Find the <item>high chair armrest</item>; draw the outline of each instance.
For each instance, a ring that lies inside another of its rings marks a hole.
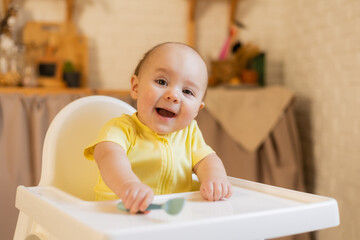
[[[59,239],[100,239],[101,235],[95,230],[83,222],[79,221],[70,214],[68,210],[72,209],[76,211],[83,206],[91,203],[92,202],[87,202],[77,198],[52,186],[38,187],[29,187],[19,186],[17,189],[15,206],[27,216],[41,226],[42,230],[46,230],[46,233],[42,233],[42,235],[48,235],[49,233]]]

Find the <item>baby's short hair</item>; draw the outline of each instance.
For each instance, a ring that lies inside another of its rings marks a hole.
[[[140,76],[139,75],[141,68],[146,60],[150,57],[151,53],[155,52],[153,51],[160,47],[167,44],[177,44],[185,46],[191,49],[199,55],[201,59],[205,62],[203,58],[199,53],[197,50],[190,46],[184,43],[178,42],[165,42],[157,45],[152,48],[145,53],[138,63],[134,71],[134,75],[136,76]]]

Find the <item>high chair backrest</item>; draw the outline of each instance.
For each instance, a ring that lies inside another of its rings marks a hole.
[[[100,129],[106,122],[112,118],[120,116],[124,113],[131,115],[136,110],[128,104],[116,98],[105,96],[89,96],[75,100],[63,108],[56,116],[51,123],[46,134],[43,149],[41,179],[39,185],[44,186],[48,185],[56,187],[84,200],[94,200],[93,188],[96,184],[98,171],[96,163],[88,160],[83,156],[83,149],[95,139]]]

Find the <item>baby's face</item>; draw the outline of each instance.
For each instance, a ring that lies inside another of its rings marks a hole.
[[[198,54],[189,47],[178,44],[166,44],[154,50],[149,57],[144,63],[138,76],[133,75],[131,84],[132,86],[131,93],[133,98],[137,99],[138,118],[153,131],[159,134],[167,134],[184,128],[189,125],[196,116],[199,110],[204,106],[203,100],[207,85],[207,72],[206,65]]]

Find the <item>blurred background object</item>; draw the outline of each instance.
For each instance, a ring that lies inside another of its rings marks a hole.
[[[19,46],[17,46],[13,38],[14,32],[14,26],[15,26],[18,9],[17,10],[18,6],[14,3],[4,0],[4,6],[7,6],[4,10],[4,16],[0,22],[0,86],[16,86],[20,84],[21,78],[20,74],[21,72],[21,61],[22,59],[20,55]]]
[[[22,29],[15,29],[17,13],[22,5],[14,1],[3,0],[3,5],[5,12],[0,25],[0,32],[1,36],[0,41],[0,85],[5,86],[19,86],[32,87],[36,86],[45,87],[66,87],[67,84],[63,78],[63,64],[67,61],[72,63],[77,68],[79,80],[75,87],[87,87],[88,63],[88,53],[87,38],[83,35],[78,33],[78,31],[73,20],[74,4],[74,0],[66,0],[65,14],[66,18],[61,21],[26,21]],[[21,39],[16,32],[16,31],[21,32]]]
[[[73,21],[73,0],[66,0],[66,19],[62,22],[53,22],[31,21],[27,22],[23,31],[23,42],[27,49],[25,58],[26,57],[29,62],[35,62],[35,66],[38,66],[39,85],[45,87],[65,87],[67,84],[63,77],[64,62],[71,62],[81,74],[77,87],[87,87],[88,57],[87,38],[83,35],[79,34],[74,22]],[[46,70],[54,70],[46,72]]]

